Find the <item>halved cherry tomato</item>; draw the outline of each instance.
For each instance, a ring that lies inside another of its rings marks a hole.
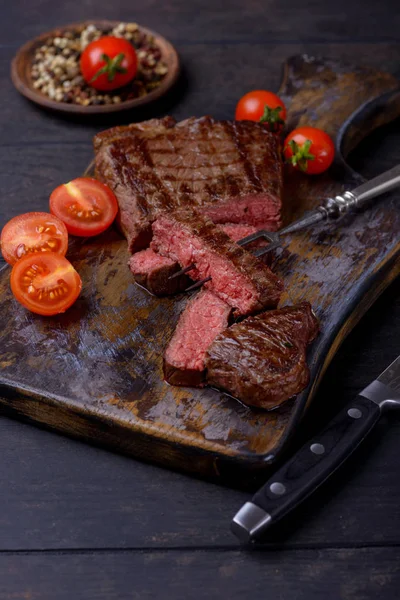
[[[11,274],[11,289],[16,299],[29,310],[40,315],[53,315],[64,312],[73,304],[79,295],[82,285],[81,278],[72,265],[65,257],[55,253],[41,253],[32,255],[26,255],[14,264]]]
[[[255,90],[244,95],[239,101],[236,108],[235,117],[236,120],[250,120],[265,123],[269,130],[273,132],[280,131],[286,119],[286,109],[282,100],[275,94],[269,91]]]
[[[123,86],[130,82],[136,74],[137,70],[137,58],[135,50],[131,43],[124,39],[111,36],[105,36],[88,44],[81,55],[80,62],[80,66],[83,77],[87,83],[96,89],[102,91],[114,90]]]
[[[110,188],[95,179],[80,177],[57,187],[50,196],[50,211],[64,222],[70,234],[78,236],[94,236],[106,230],[113,222],[118,211],[118,206],[116,198]]]
[[[63,222],[55,216],[49,213],[39,212],[30,212],[12,218],[3,228],[0,239],[1,250],[4,258],[8,263],[12,265],[23,256],[40,252],[55,252],[65,256],[68,246],[68,233],[66,227]]]
[[[303,126],[292,131],[286,138],[284,144],[284,155],[288,163],[291,163],[295,168],[308,174],[318,174],[323,172],[329,168],[333,161],[335,153],[335,149],[334,144],[330,136],[320,129],[308,126]]]

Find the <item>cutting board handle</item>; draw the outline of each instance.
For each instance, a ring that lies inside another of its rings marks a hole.
[[[290,57],[284,65],[282,81],[279,92],[289,111],[287,126],[288,131],[300,126],[308,125],[323,129],[334,139],[338,158],[344,160],[348,154],[359,142],[376,128],[393,120],[400,115],[400,82],[391,74],[368,67],[361,67],[331,59],[309,56],[304,54]]]

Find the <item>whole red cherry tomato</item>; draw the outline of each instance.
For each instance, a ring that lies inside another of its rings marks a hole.
[[[284,144],[284,155],[288,163],[292,164],[295,168],[309,174],[318,174],[323,172],[329,168],[333,161],[335,152],[334,144],[330,136],[320,129],[312,127],[304,126],[293,130],[286,138]]]
[[[80,65],[82,75],[86,82],[96,89],[102,91],[110,91],[121,87],[127,84],[135,77],[137,70],[137,58],[135,50],[131,43],[124,39],[111,36],[105,36],[90,43],[81,54]]]
[[[235,117],[236,120],[250,120],[265,123],[269,130],[273,132],[280,131],[286,119],[286,109],[282,100],[275,94],[268,91],[258,90],[254,90],[243,96],[239,101],[236,108]]]

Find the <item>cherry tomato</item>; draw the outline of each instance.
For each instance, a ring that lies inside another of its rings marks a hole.
[[[124,39],[111,36],[105,36],[88,44],[82,53],[80,59],[80,66],[82,75],[86,82],[96,89],[102,91],[107,91],[119,88],[127,84],[135,77],[137,70],[137,58],[135,50],[131,43]]]
[[[323,172],[329,168],[333,161],[335,152],[334,144],[330,136],[320,129],[312,127],[304,126],[296,129],[287,136],[284,143],[284,155],[288,162],[292,164],[297,169],[310,174],[318,174]]]
[[[11,289],[16,299],[29,310],[40,315],[53,315],[64,312],[73,304],[79,295],[82,285],[80,276],[66,258],[56,253],[41,253],[24,256],[16,262],[11,273]]]
[[[104,231],[112,224],[118,211],[118,204],[115,196],[109,187],[97,180],[90,178],[80,177],[57,187],[50,196],[50,211],[64,222],[69,233],[78,236],[94,236]]]
[[[0,242],[2,253],[5,260],[12,265],[18,260],[25,255],[41,252],[55,252],[65,256],[68,246],[68,235],[66,227],[62,221],[52,214],[41,212],[30,212],[12,218],[4,227],[1,233]]]
[[[256,90],[248,93],[241,98],[237,105],[235,115],[235,120],[250,120],[265,123],[269,130],[274,132],[279,131],[282,127],[286,118],[286,109],[282,100],[275,94],[268,91]]]

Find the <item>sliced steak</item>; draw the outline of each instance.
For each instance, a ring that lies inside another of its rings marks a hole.
[[[309,379],[309,372],[306,362],[306,346],[316,337],[318,330],[318,322],[312,311],[309,303],[304,303],[264,313],[235,324],[218,335],[208,349],[206,362],[208,383],[223,389],[247,404],[267,409],[273,408],[297,394],[307,386]]]
[[[180,265],[167,257],[160,255],[149,248],[132,255],[129,261],[129,267],[133,274],[137,283],[145,288],[153,294],[157,296],[173,295],[183,291],[191,284],[191,280],[184,274],[173,279],[169,279],[173,274],[180,270]]]
[[[238,241],[248,236],[257,232],[260,228],[251,225],[247,225],[227,223],[218,225],[233,241]],[[268,242],[264,238],[260,238],[253,242],[246,245],[245,249],[249,251],[265,246]],[[264,263],[265,262],[269,263],[271,258],[271,253],[267,253],[262,259]]]
[[[188,276],[184,275],[179,276],[173,279],[168,279],[181,269],[180,264],[167,257],[161,255],[148,248],[132,255],[129,261],[129,267],[137,283],[152,293],[157,296],[163,296],[176,294],[182,292],[191,285],[192,281]],[[253,226],[239,225],[221,225],[220,227],[234,240],[238,240],[255,232],[257,230]],[[264,242],[261,240],[253,243],[250,247],[256,247]]]
[[[198,207],[217,223],[239,223],[275,230],[280,226],[282,171],[279,137],[272,134],[261,124],[248,121],[216,121],[210,117],[192,118],[177,124],[170,116],[124,127],[117,127],[101,133],[94,137],[96,176],[114,190],[119,203],[121,229],[128,239],[131,250],[147,247],[151,235],[150,224],[161,213],[183,207]]]
[[[254,233],[259,229],[255,227],[256,226],[228,223],[224,224],[220,224],[219,226],[232,240],[237,241],[249,235]]]
[[[130,250],[145,248],[149,245],[151,238],[151,233],[149,209],[152,206],[165,205],[163,191],[153,170],[152,164],[148,159],[146,144],[152,144],[152,140],[162,137],[171,128],[175,126],[176,120],[170,117],[164,117],[126,126],[118,126],[100,133],[94,137],[95,162],[95,169],[96,177],[108,185],[114,192],[117,198],[120,210],[117,219],[120,229],[127,239]],[[132,150],[128,153],[128,147]]]
[[[207,349],[217,335],[227,327],[232,308],[208,290],[203,290],[189,301],[181,315],[173,336],[165,351],[164,360],[164,372],[165,380],[173,385],[184,386],[202,386],[204,382],[205,356]]]
[[[151,246],[153,250],[178,262],[183,267],[195,263],[196,269],[190,272],[191,278],[198,280],[210,276],[212,280],[204,285],[215,293],[236,310],[237,314],[244,315],[261,310],[267,307],[276,307],[283,288],[281,280],[261,261],[232,241],[227,235],[207,217],[188,209],[160,216],[153,224],[153,240]]]

